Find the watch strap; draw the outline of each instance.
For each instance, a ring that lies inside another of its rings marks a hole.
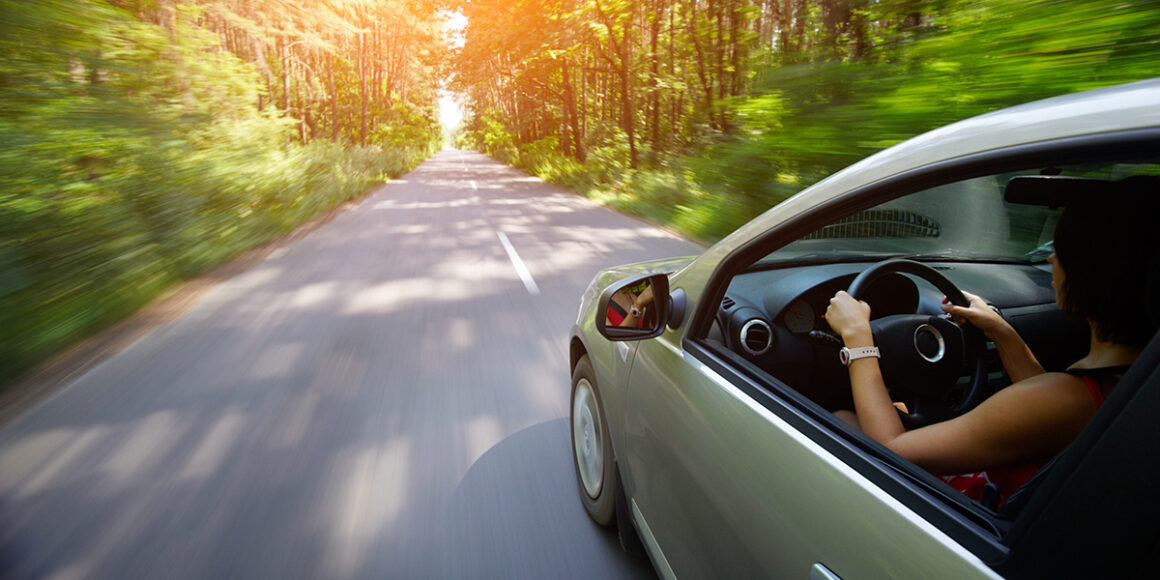
[[[839,358],[843,365],[848,366],[855,360],[870,357],[881,358],[879,349],[873,345],[868,347],[859,347],[851,349],[844,347],[839,351]]]

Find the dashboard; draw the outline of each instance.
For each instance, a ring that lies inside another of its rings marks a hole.
[[[836,354],[842,343],[825,322],[824,313],[833,294],[846,288],[871,263],[836,263],[756,269],[734,276],[718,311],[716,333],[725,347],[828,410],[851,408],[848,377]],[[1061,370],[1087,352],[1089,333],[1085,322],[1066,315],[1055,305],[1049,269],[1035,265],[971,262],[928,263],[962,290],[979,295],[996,307],[1021,335],[1047,370]],[[867,288],[863,298],[871,307],[872,319],[898,314],[943,315],[940,306],[944,295],[928,282],[906,274],[894,273],[879,279]],[[991,352],[988,370],[995,390],[1007,384],[998,356]]]

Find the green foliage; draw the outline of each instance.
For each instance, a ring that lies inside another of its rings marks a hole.
[[[520,166],[536,173],[549,172],[563,161],[564,157],[559,152],[559,139],[553,136],[538,140],[527,144],[520,148],[518,157]]]
[[[418,147],[427,147],[433,153],[443,141],[443,127],[430,111],[422,111],[415,107],[401,101],[397,101],[382,117],[382,122],[372,135],[370,142],[391,149]]]
[[[745,95],[715,100],[727,123],[706,114],[706,110],[685,110],[677,138],[640,144],[647,165],[631,170],[627,134],[608,118],[590,119],[586,138],[587,158],[561,171],[562,162],[539,150],[537,156],[550,162],[522,166],[632,214],[647,216],[709,243],[807,186],[868,155],[926,131],[965,118],[1028,101],[1153,77],[1160,73],[1160,4],[1154,0],[1088,0],[1081,2],[1011,0],[890,0],[842,3],[801,0],[791,23],[766,17],[765,23],[780,30],[770,52],[748,62],[752,80]],[[662,78],[657,86],[684,95],[678,103],[696,99],[698,78],[690,77],[691,67],[681,83]],[[651,91],[646,59],[633,77],[645,94]],[[494,113],[488,120],[490,133],[501,134],[510,118]],[[693,38],[685,38],[673,49],[679,54],[696,54]],[[715,30],[698,25],[698,38],[705,43]],[[676,10],[675,21],[692,15]],[[523,152],[518,137],[511,147]],[[679,0],[671,6],[695,7]],[[770,2],[752,2],[768,10]],[[557,133],[564,144],[566,132]]]
[[[778,67],[765,71],[753,97],[734,105],[742,130],[738,139],[706,146],[698,157],[696,172],[705,189],[724,192],[754,215],[806,186],[869,154],[936,127],[993,110],[1046,97],[1147,78],[1156,74],[1158,61],[1152,49],[1160,42],[1160,15],[1155,2],[1094,1],[1071,3],[992,0],[985,2],[945,2],[941,13],[928,15],[929,30],[880,50],[878,62],[821,60],[807,64]]]
[[[286,146],[287,124],[275,118],[256,118],[243,123],[223,123],[199,129],[196,141],[143,136],[139,147],[122,147],[116,164],[95,179],[79,176],[70,178],[58,167],[33,165],[8,155],[0,159],[0,179],[17,178],[37,185],[15,195],[9,187],[0,200],[0,263],[4,271],[0,295],[0,379],[10,379],[74,340],[143,305],[170,284],[194,276],[251,247],[289,230],[340,202],[358,196],[374,184],[408,170],[429,154],[428,149],[351,148],[319,140],[306,146]],[[55,168],[60,176],[52,181],[37,176],[52,174]]]
[[[495,111],[487,111],[470,119],[459,141],[460,145],[479,150],[504,163],[518,164],[519,152],[516,146],[514,136],[499,119],[501,115]]]
[[[273,107],[257,108],[263,78],[253,64],[222,48],[218,37],[201,26],[202,5],[176,2],[160,24],[149,19],[152,4],[130,14],[98,0],[20,2],[0,0],[0,50],[7,56],[0,64],[0,280],[0,383],[9,382],[62,349],[140,307],[173,284],[203,272],[417,165],[440,145],[441,133],[434,116],[400,98],[383,116],[367,146],[354,147],[323,140],[301,143],[300,121]]]

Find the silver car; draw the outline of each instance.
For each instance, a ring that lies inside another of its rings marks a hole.
[[[964,290],[983,296],[1019,331],[1047,370],[1058,370],[1086,353],[1087,325],[1064,315],[1055,304],[1048,257],[1058,210],[1050,204],[1051,180],[1075,176],[1114,180],[1138,174],[1160,175],[1160,79],[1040,101],[969,119],[911,139],[832,175],[764,213],[698,256],[629,265],[599,272],[583,296],[571,337],[573,454],[580,499],[596,524],[617,526],[626,549],[643,549],[662,578],[810,578],[1155,577],[1160,565],[1160,339],[1154,338],[1080,437],[1020,490],[1020,502],[974,501],[835,418],[834,410],[852,408],[848,373],[839,361],[837,339],[822,318],[829,298],[842,288],[872,304],[876,332],[895,332],[886,380],[905,397],[908,425],[921,425],[961,414],[1009,383],[992,345],[978,333],[940,316],[939,301]],[[1156,256],[1158,248],[1139,248],[1141,265]]]

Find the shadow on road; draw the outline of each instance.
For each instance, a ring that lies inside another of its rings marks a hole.
[[[444,577],[517,578],[571,577],[608,578],[623,576],[626,571],[639,578],[656,578],[646,557],[634,557],[622,552],[614,529],[600,528],[588,518],[581,507],[568,448],[568,419],[562,418],[533,425],[506,438],[482,455],[470,468],[455,491],[445,514],[445,525],[450,528],[442,536],[453,539],[454,565]],[[605,553],[609,555],[596,561],[581,561],[581,554]],[[623,565],[612,567],[609,563],[617,560]]]

